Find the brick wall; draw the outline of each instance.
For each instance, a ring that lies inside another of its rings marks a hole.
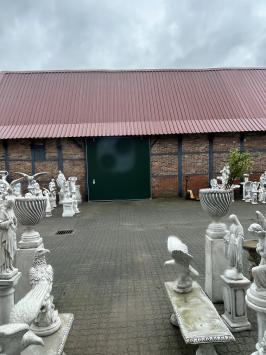
[[[59,170],[60,170],[60,164],[56,139],[48,139],[44,140],[34,140],[35,143],[45,143],[45,160],[36,160],[32,162],[33,157],[30,140],[11,140],[7,141],[7,150],[8,160],[7,165],[5,159],[5,151],[3,141],[0,144],[0,170],[9,170],[10,178],[12,180],[20,176],[14,172],[20,171],[29,174],[33,174],[33,168],[37,174],[37,172],[45,171],[49,174],[46,176],[40,177],[39,182],[42,187],[47,187],[48,184],[51,178],[56,178]],[[86,198],[86,189],[84,148],[82,145],[82,140],[75,141],[70,139],[62,139],[61,144],[62,148],[63,168],[64,173],[67,179],[70,176],[78,176],[78,183],[81,187],[81,192],[84,198]]]
[[[183,135],[182,140],[182,167],[178,167],[178,136],[168,136],[156,137],[151,139],[151,159],[152,185],[153,197],[178,196],[178,169],[182,168],[182,188],[184,193],[187,188],[192,190],[196,195],[200,188],[207,187],[209,183],[209,177],[216,177],[220,172],[223,167],[228,161],[230,150],[234,148],[240,148],[240,144],[241,138],[239,133],[230,133],[226,134],[217,134],[210,136],[206,134]],[[251,179],[258,179],[261,173],[266,170],[266,133],[245,133],[243,136],[243,148],[251,154],[253,164],[251,174]],[[212,160],[209,162],[209,150],[212,150]],[[212,167],[212,172],[208,169]]]
[[[193,135],[182,135],[182,144],[179,136],[165,136],[151,137],[150,141],[151,147],[151,175],[152,197],[174,197],[178,196],[178,191],[182,188],[184,194],[186,188],[191,189],[196,195],[199,189],[208,186],[209,177],[210,173],[209,168],[210,163],[209,158],[210,147],[213,155],[212,164],[213,169],[212,176],[216,177],[228,160],[230,149],[240,147],[240,134],[237,133],[233,134],[214,134],[211,139],[212,144],[209,143],[210,139],[207,134]],[[6,155],[6,151],[2,142],[0,142],[0,169],[9,171],[12,179],[17,178],[16,171],[25,172],[31,174],[34,166],[35,172],[46,171],[49,173],[49,179],[45,177],[39,181],[46,186],[51,177],[56,177],[60,168],[60,156],[58,151],[60,144],[58,146],[56,139],[47,139],[43,141],[36,140],[35,142],[45,142],[46,161],[38,161],[32,162],[31,142],[28,140],[11,140],[7,141],[7,152],[8,160],[5,159]],[[80,139],[63,139],[59,141],[62,147],[63,169],[66,177],[73,176],[77,176],[81,189],[84,198],[86,198],[86,178],[85,161],[83,141]],[[266,170],[266,133],[244,133],[242,144],[245,150],[251,153],[253,164],[251,178],[257,179],[262,172]],[[181,181],[178,180],[178,175],[181,171],[182,177]]]
[[[178,190],[178,144],[177,137],[168,136],[159,137],[151,138],[151,170],[152,182],[151,180],[152,188],[152,197],[162,197],[177,196]]]

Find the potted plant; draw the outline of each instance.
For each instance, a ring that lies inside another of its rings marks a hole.
[[[222,238],[226,232],[226,228],[224,224],[219,222],[221,218],[226,215],[233,200],[233,184],[236,178],[240,178],[247,172],[248,172],[251,166],[250,158],[250,154],[246,152],[242,152],[234,148],[230,153],[228,164],[221,170],[221,175],[216,179],[211,179],[211,188],[200,189],[199,194],[201,205],[204,210],[213,218],[213,223],[209,224],[208,231],[213,238]],[[220,185],[217,180],[221,181]]]

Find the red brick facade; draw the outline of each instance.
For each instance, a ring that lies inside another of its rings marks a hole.
[[[199,189],[208,186],[209,178],[217,176],[222,168],[228,160],[229,153],[232,148],[242,148],[251,153],[252,159],[252,171],[251,178],[258,178],[261,173],[266,170],[266,133],[247,133],[241,135],[236,133],[234,134],[214,134],[210,136],[206,134],[185,135],[181,138],[177,136],[164,136],[151,139],[151,157],[152,187],[153,197],[173,196],[177,196],[180,191],[185,192],[187,187],[197,194]],[[180,173],[178,162],[182,165]],[[179,177],[183,180],[179,182]]]
[[[185,192],[186,188],[191,189],[197,194],[199,188],[208,186],[209,178],[217,175],[227,161],[230,149],[235,147],[244,149],[251,152],[253,162],[252,177],[257,178],[266,168],[266,133],[246,133],[242,135],[236,134],[218,134],[210,136],[206,134],[175,136],[158,136],[150,138],[151,164],[151,175],[152,197],[173,197]],[[14,172],[19,171],[29,173],[43,171],[49,172],[49,179],[57,176],[58,170],[63,170],[66,177],[77,175],[84,199],[87,194],[85,147],[85,140],[77,139],[64,139],[60,140],[48,139],[36,142],[45,143],[45,160],[34,159],[30,140],[16,140],[2,141],[0,145],[0,169],[9,171],[12,179],[18,177]],[[44,178],[43,183],[47,183],[48,179]]]

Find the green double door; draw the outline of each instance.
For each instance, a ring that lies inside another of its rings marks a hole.
[[[88,140],[87,145],[87,160],[88,192],[90,200],[104,200],[127,199],[143,199],[151,197],[150,178],[150,166],[149,139],[140,137],[100,137]]]

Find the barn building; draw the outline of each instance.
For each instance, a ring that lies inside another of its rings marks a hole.
[[[187,187],[195,191],[202,187],[206,187],[212,177],[216,176],[227,160],[230,149],[234,147],[251,152],[253,163],[252,173],[254,178],[266,169],[266,68],[242,68],[236,69],[180,70],[79,71],[50,71],[0,72],[0,169],[9,171],[12,179],[16,177],[15,170],[30,173],[46,171],[54,178],[60,169],[68,176],[78,176],[84,198],[91,200],[136,199],[169,196],[182,196]]]

